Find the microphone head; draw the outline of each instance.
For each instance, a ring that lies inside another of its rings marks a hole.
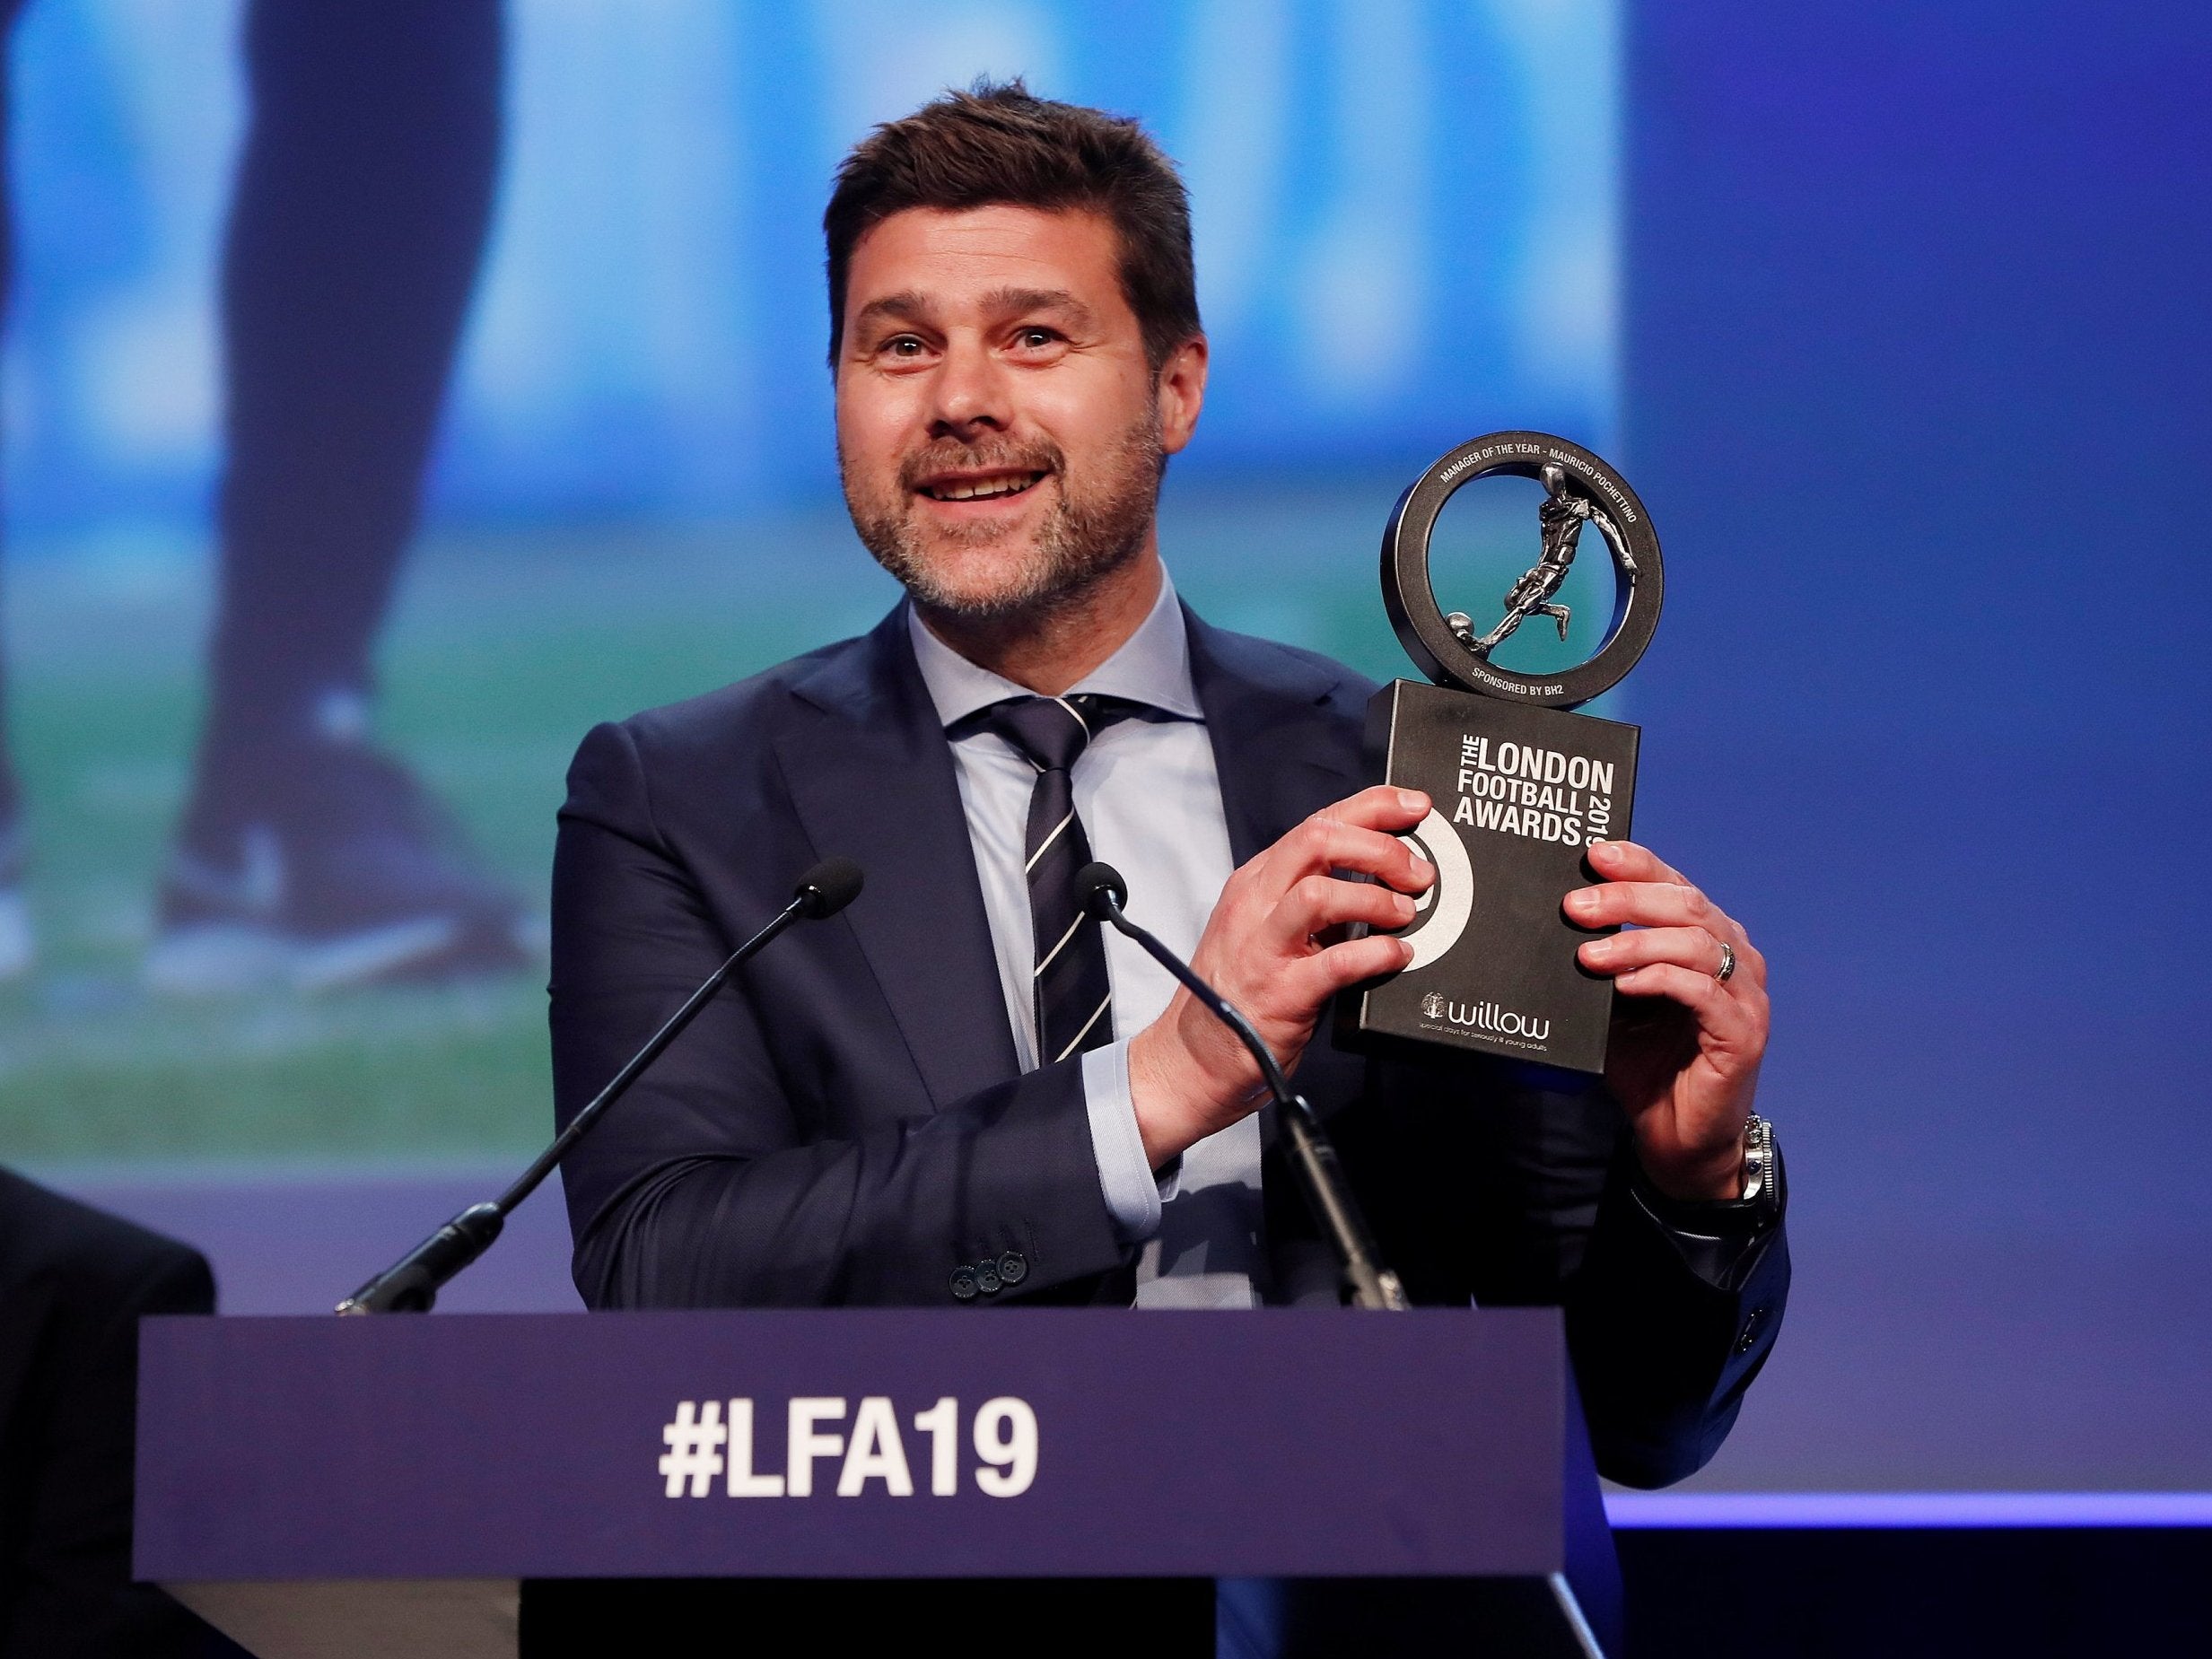
[[[1094,861],[1082,868],[1076,876],[1076,890],[1085,912],[1095,920],[1106,921],[1111,909],[1117,909],[1126,904],[1127,885],[1115,868],[1102,861]]]
[[[834,856],[815,865],[800,880],[795,894],[803,917],[815,920],[825,919],[843,910],[859,895],[864,885],[863,872],[858,864],[848,859]]]

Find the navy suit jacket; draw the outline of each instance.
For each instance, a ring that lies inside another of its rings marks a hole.
[[[853,857],[867,871],[866,893],[838,918],[794,929],[746,967],[565,1163],[579,1290],[591,1307],[904,1305],[955,1306],[954,1271],[1013,1250],[1028,1264],[1024,1281],[982,1304],[1129,1301],[1136,1250],[1118,1237],[1097,1178],[1078,1060],[1019,1073],[949,747],[896,611],[868,635],[808,654],[722,691],[591,730],[571,767],[554,871],[551,1017],[557,1112],[564,1123],[732,948],[787,902],[797,876],[823,856]],[[1718,1448],[1779,1324],[1789,1266],[1779,1230],[1734,1289],[1702,1279],[1631,1192],[1631,1162],[1621,1111],[1602,1091],[1548,1087],[1482,1061],[1373,1061],[1335,1051],[1324,1032],[1306,1053],[1298,1081],[1329,1125],[1386,1256],[1421,1304],[1561,1305],[1600,1470],[1618,1480],[1654,1485],[1686,1475]],[[1211,628],[1188,616],[1193,681],[1214,747],[1233,856],[1245,862],[1307,816],[1378,777],[1361,737],[1371,684],[1325,658]],[[1271,1249],[1316,1249],[1312,1225],[1270,1148],[1265,1186]]]
[[[69,1200],[0,1168],[0,1659],[132,1655],[136,1659],[240,1653],[157,1588],[131,1582],[136,1390],[139,1318],[154,1314],[213,1313],[215,1289],[206,1261],[196,1251]]]

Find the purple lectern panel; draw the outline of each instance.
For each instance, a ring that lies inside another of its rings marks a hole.
[[[1380,1314],[1013,1310],[147,1320],[142,1352],[136,1562],[140,1577],[162,1581],[757,1576],[1545,1576],[1566,1569],[1568,1510],[1596,1493],[1572,1410],[1560,1320],[1550,1309]]]

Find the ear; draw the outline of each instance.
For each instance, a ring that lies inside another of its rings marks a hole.
[[[1194,432],[1203,400],[1209,360],[1209,345],[1204,335],[1192,336],[1170,353],[1156,376],[1156,397],[1164,452],[1173,455],[1185,447]]]

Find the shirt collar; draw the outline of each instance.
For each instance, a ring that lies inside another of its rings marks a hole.
[[[1193,682],[1185,616],[1169,578],[1163,567],[1159,592],[1147,618],[1109,659],[1070,689],[1070,693],[1097,693],[1124,698],[1186,720],[1202,720]],[[948,727],[995,703],[1033,694],[1028,689],[969,661],[930,632],[909,602],[905,617],[917,664],[941,724]]]

